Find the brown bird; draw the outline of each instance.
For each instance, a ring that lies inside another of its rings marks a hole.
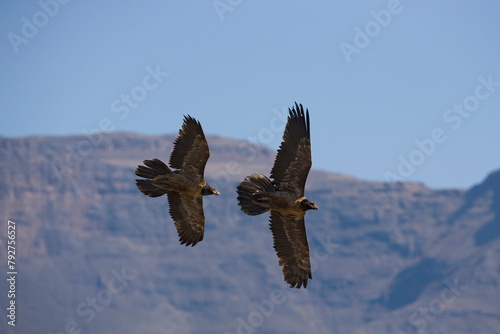
[[[184,121],[178,137],[175,141],[173,150],[170,156],[170,167],[177,169],[173,171],[159,159],[147,160],[142,161],[146,166],[139,165],[135,172],[137,176],[145,178],[136,180],[137,188],[144,194],[151,197],[157,197],[167,194],[169,205],[169,211],[177,229],[180,243],[193,246],[204,239],[204,224],[205,220],[202,199],[206,195],[221,195],[215,188],[207,184],[204,179],[204,169],[210,154],[207,142],[201,124],[189,115],[184,117]]]
[[[307,287],[308,279],[312,279],[309,251],[304,220],[306,211],[311,209],[318,210],[317,205],[305,198],[304,193],[305,183],[312,164],[311,155],[309,114],[307,108],[304,114],[303,106],[295,104],[295,108],[289,109],[289,114],[283,137],[283,141],[280,146],[270,176],[273,181],[261,174],[253,174],[249,176],[237,187],[238,199],[242,211],[249,215],[258,215],[270,210],[270,228],[273,234],[274,247],[279,258],[279,265],[283,267],[284,280],[289,283],[291,287],[299,288],[302,286]]]

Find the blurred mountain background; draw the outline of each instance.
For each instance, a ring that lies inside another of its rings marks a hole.
[[[204,240],[195,247],[180,246],[165,197],[151,199],[136,190],[134,170],[144,159],[157,158],[167,162],[175,136],[144,136],[128,133],[94,134],[86,136],[0,138],[0,203],[1,221],[0,258],[6,263],[7,219],[15,221],[17,230],[17,317],[16,328],[6,325],[7,280],[0,280],[1,310],[0,333],[265,333],[500,333],[500,170],[492,172],[484,181],[469,189],[431,189],[420,183],[404,182],[391,183],[369,182],[342,175],[312,169],[306,188],[307,197],[316,202],[321,210],[307,213],[306,224],[313,268],[313,279],[305,290],[290,289],[283,280],[268,225],[268,214],[248,218],[237,207],[235,186],[247,175],[254,172],[269,174],[276,153],[270,149],[220,137],[208,136],[211,153],[205,178],[223,194],[219,197],[205,197],[206,232]]]

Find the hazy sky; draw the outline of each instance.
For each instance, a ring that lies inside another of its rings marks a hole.
[[[91,131],[127,131],[143,134],[164,134],[177,132],[182,122],[182,115],[189,114],[200,120],[207,134],[252,141],[277,149],[283,130],[283,113],[296,101],[308,108],[311,116],[313,155],[313,167],[365,179],[381,181],[395,179],[421,181],[432,187],[468,187],[483,180],[489,172],[500,167],[500,39],[500,1],[452,1],[410,0],[392,1],[253,1],[243,0],[198,1],[70,1],[64,0],[19,1],[1,0],[0,5],[0,70],[1,112],[0,135],[9,137],[80,134]]]

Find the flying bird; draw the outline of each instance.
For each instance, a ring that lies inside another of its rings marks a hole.
[[[204,177],[204,169],[210,154],[208,145],[201,124],[189,115],[184,117],[184,121],[178,137],[174,142],[174,147],[169,160],[170,167],[177,170],[170,169],[165,163],[158,159],[148,160],[143,161],[145,166],[139,165],[134,174],[145,179],[136,179],[136,186],[142,193],[150,197],[157,197],[167,194],[170,214],[178,231],[180,243],[193,246],[203,240],[205,220],[202,201],[203,196],[215,194],[221,195],[216,189],[205,182]]]
[[[312,164],[310,138],[310,126],[308,109],[304,112],[303,106],[295,103],[295,107],[289,110],[289,114],[282,141],[277,153],[270,177],[272,181],[263,174],[253,174],[249,176],[237,187],[238,199],[242,211],[248,215],[258,215],[270,210],[270,228],[272,232],[274,241],[274,248],[279,258],[279,264],[282,268],[284,279],[293,288],[307,287],[308,279],[312,279],[309,251],[304,220],[306,210],[318,210],[317,205],[306,198],[304,194],[305,183]]]

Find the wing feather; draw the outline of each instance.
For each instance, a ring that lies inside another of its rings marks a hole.
[[[167,192],[170,210],[169,210],[178,232],[180,243],[193,246],[204,239],[204,222],[205,221],[202,201],[202,196],[195,196],[172,191]]]
[[[289,114],[287,124],[284,131],[283,140],[277,153],[273,168],[271,172],[271,177],[278,190],[298,191],[303,195],[307,177],[312,165],[310,137],[310,126],[308,109],[304,112],[303,106],[295,103],[295,107],[289,110]]]
[[[174,147],[170,157],[170,166],[176,169],[180,169],[187,172],[192,172],[202,177],[203,177],[205,167],[210,155],[207,141],[200,123],[189,115],[184,117],[184,121],[177,138],[174,143]]]
[[[312,278],[309,251],[305,227],[304,218],[305,212],[297,215],[283,214],[277,211],[272,210],[270,217],[270,228],[273,234],[274,243],[274,247],[279,258],[279,263],[283,268],[284,280],[289,283],[291,287],[299,288],[303,285],[306,289],[308,280]]]

